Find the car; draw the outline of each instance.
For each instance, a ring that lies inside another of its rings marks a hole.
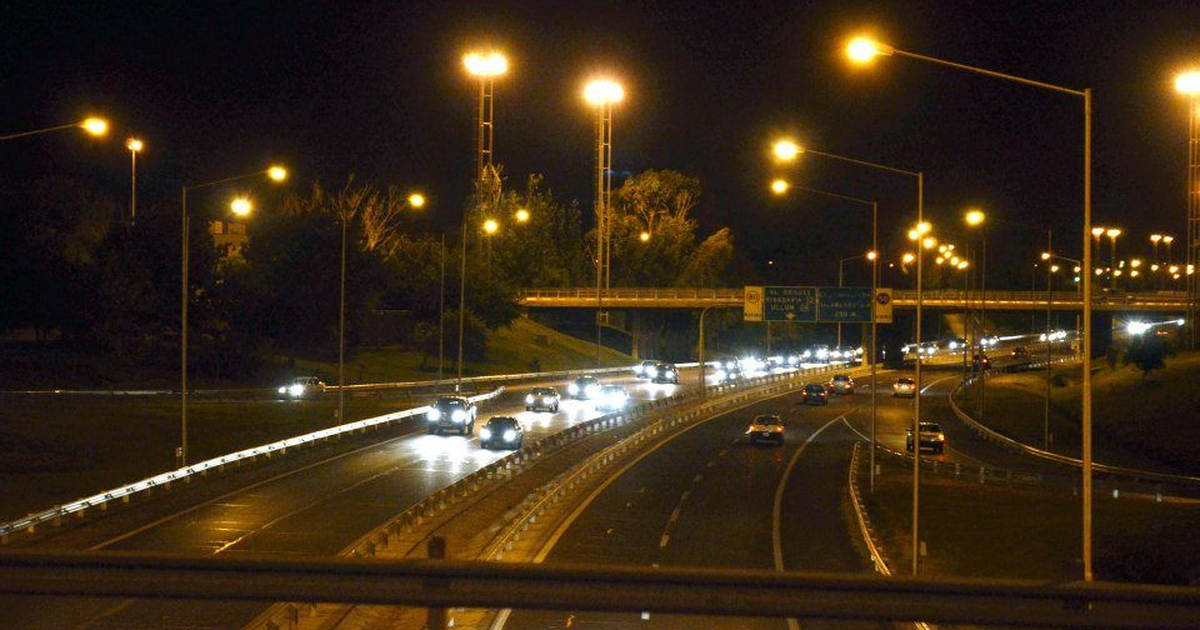
[[[932,422],[919,422],[919,441],[921,450],[931,450],[936,454],[943,454],[945,445],[945,436],[941,429],[940,425]],[[912,427],[906,428],[906,449],[909,453],[913,451],[913,442]]]
[[[1015,358],[1029,358],[1029,353],[1026,347],[1022,346],[1015,346],[1012,351],[1012,356]]]
[[[769,441],[781,445],[784,443],[785,431],[783,423],[781,419],[778,415],[760,415],[755,417],[748,427],[745,433],[748,437],[750,443],[755,444],[760,441]]]
[[[558,412],[561,399],[560,395],[556,389],[551,387],[536,387],[529,390],[524,399],[524,402],[526,411],[534,411],[543,410],[553,412]]]
[[[293,399],[297,399],[304,398],[325,392],[326,386],[317,376],[302,376],[294,378],[290,384],[279,387],[277,391],[280,395]]]
[[[803,404],[826,405],[828,401],[826,388],[820,384],[811,383],[805,385],[803,393]]]
[[[904,397],[913,398],[916,394],[916,384],[914,379],[906,377],[897,378],[893,386],[893,397]]]
[[[582,376],[573,380],[568,386],[568,392],[571,397],[578,400],[589,400],[599,393],[601,386],[599,380],[592,376]]]
[[[516,418],[505,416],[494,416],[489,419],[479,433],[481,448],[494,449],[499,448],[516,450],[522,447],[524,434],[523,428]]]
[[[606,385],[601,387],[595,398],[596,402],[596,409],[603,411],[618,411],[623,409],[627,406],[629,398],[628,394],[623,387],[616,385]]]
[[[446,430],[453,430],[465,436],[473,433],[477,410],[476,404],[463,396],[443,396],[438,398],[426,413],[427,429],[429,434],[439,434]]]
[[[634,367],[634,372],[638,377],[645,378],[651,378],[648,372],[659,362],[655,360],[644,360]]]
[[[836,394],[847,395],[855,393],[856,383],[848,374],[836,374],[831,378],[826,387],[830,391]]]
[[[831,351],[827,344],[817,344],[805,350],[801,355],[801,361],[808,363],[829,363],[831,358]]]
[[[981,367],[984,369],[990,369],[991,365],[989,357],[985,354],[975,353],[972,358],[972,368],[977,371]]]
[[[679,373],[677,368],[674,364],[665,362],[659,362],[649,369],[649,377],[653,383],[662,383],[679,384]]]
[[[952,352],[963,352],[968,346],[966,339],[961,337],[957,337],[949,340],[946,344],[947,349]]]
[[[716,359],[712,364],[713,369],[712,376],[717,383],[726,383],[736,381],[742,377],[742,373],[740,363],[736,358],[730,357]]]

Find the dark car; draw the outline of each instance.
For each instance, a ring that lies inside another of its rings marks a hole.
[[[833,393],[844,395],[849,395],[855,393],[856,383],[848,374],[838,374],[833,376],[827,385],[827,389]]]
[[[920,449],[925,450],[931,450],[936,454],[940,454],[944,452],[945,440],[945,436],[938,424],[930,422],[919,422],[919,435]],[[913,436],[912,427],[906,429],[906,448],[908,452],[913,452]]]
[[[662,383],[679,384],[679,372],[675,365],[667,362],[658,362],[653,367],[648,370],[650,379],[655,383]]]
[[[472,433],[477,412],[476,404],[464,397],[458,396],[444,396],[437,399],[426,414],[428,433],[433,434],[439,434],[446,430],[452,430],[464,435]]]
[[[557,412],[559,408],[561,398],[556,389],[549,387],[536,387],[529,390],[524,399],[525,409],[528,411],[533,411],[544,410],[552,412]]]
[[[1015,358],[1029,358],[1029,352],[1026,347],[1022,346],[1016,346],[1012,351],[1012,356]]]
[[[480,432],[480,445],[484,448],[493,449],[497,448],[508,449],[520,449],[523,445],[523,428],[516,418],[505,416],[496,416],[490,418]]]
[[[745,433],[748,437],[751,444],[755,444],[759,441],[770,441],[780,445],[784,443],[785,435],[785,431],[783,423],[780,416],[771,414],[773,415],[760,415],[755,418],[748,427]]]
[[[599,393],[601,386],[599,380],[592,376],[582,376],[577,378],[568,385],[568,392],[572,398],[579,400],[588,400],[593,398]]]
[[[902,377],[897,379],[893,386],[893,397],[900,397],[914,398],[917,392],[916,383],[914,379],[906,377]]]
[[[804,386],[803,399],[804,404],[819,405],[826,405],[828,401],[826,388],[822,385],[818,384],[808,384]]]

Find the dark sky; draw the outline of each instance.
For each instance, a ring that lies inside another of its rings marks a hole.
[[[435,201],[420,226],[456,220],[472,171],[474,87],[462,70],[461,56],[470,46],[502,48],[510,57],[511,72],[496,85],[496,155],[514,185],[540,171],[559,196],[591,206],[592,115],[579,96],[585,79],[603,71],[625,83],[627,96],[615,113],[614,165],[620,173],[670,167],[700,177],[707,196],[696,214],[706,229],[728,224],[749,260],[779,259],[785,282],[825,282],[836,275],[836,258],[863,252],[867,223],[856,207],[797,195],[782,203],[766,194],[766,182],[777,172],[766,157],[770,138],[785,132],[818,149],[926,171],[927,213],[943,234],[959,231],[962,208],[978,204],[996,215],[1046,226],[1072,238],[1064,252],[1077,256],[1081,206],[1081,108],[1079,100],[899,58],[883,59],[869,70],[851,68],[840,58],[841,44],[852,33],[869,31],[905,49],[1095,92],[1095,200],[1097,221],[1120,224],[1129,234],[1120,247],[1147,250],[1151,230],[1177,234],[1176,259],[1183,253],[1186,106],[1171,88],[1175,71],[1200,60],[1200,2],[848,2],[615,2],[179,3],[6,3],[0,10],[0,131],[18,131],[104,113],[118,128],[106,143],[67,134],[0,144],[3,180],[63,172],[96,181],[122,196],[129,166],[122,138],[134,132],[148,142],[138,170],[146,197],[172,196],[182,180],[206,181],[281,161],[292,167],[295,188],[314,181],[339,184],[351,171],[379,183],[426,189]],[[787,172],[797,183],[880,200],[884,242],[913,220],[912,182],[848,168],[809,157]],[[996,272],[1024,278],[1035,251],[1033,231],[996,227]]]

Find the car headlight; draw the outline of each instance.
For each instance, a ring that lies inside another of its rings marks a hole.
[[[532,404],[534,401],[534,396],[532,395],[527,395],[525,398],[525,403],[528,404]]]
[[[287,386],[282,386],[277,389],[279,394],[286,394],[288,389]]]
[[[656,379],[659,375],[659,370],[655,369],[650,371],[650,375]]]
[[[461,409],[457,409],[452,412],[451,416],[451,420],[457,423],[461,423],[465,420],[467,415],[465,411]]]
[[[719,381],[725,379],[727,375],[724,370],[716,370],[713,375],[715,379]]]
[[[569,393],[573,395],[578,394],[579,392],[579,388],[575,383],[571,383],[568,388]]]
[[[515,430],[509,429],[503,433],[503,437],[505,441],[511,442],[511,441],[515,440],[516,434]]]
[[[545,404],[549,404],[551,402],[551,398],[547,396],[545,396],[541,398],[541,403]]]
[[[440,419],[441,415],[441,411],[435,408],[431,409],[427,412],[427,419],[431,421],[435,421]]]
[[[936,441],[940,442],[944,442],[945,438],[944,434],[940,433],[936,435]]]
[[[492,436],[492,431],[486,428],[481,429],[479,436],[482,441],[490,440]]]
[[[296,397],[302,396],[305,391],[305,386],[300,384],[292,384],[288,389],[290,395]]]
[[[585,388],[585,392],[587,396],[591,397],[595,396],[598,390],[597,386],[592,385]]]

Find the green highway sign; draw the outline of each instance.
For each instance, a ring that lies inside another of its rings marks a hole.
[[[871,321],[872,306],[874,298],[874,293],[872,287],[823,287],[818,289],[817,309],[818,321],[832,323],[867,323]]]
[[[875,295],[871,287],[814,287],[792,286],[746,286],[744,290],[744,321],[820,323],[849,323],[870,322]],[[890,290],[887,289],[886,304],[890,316]]]

